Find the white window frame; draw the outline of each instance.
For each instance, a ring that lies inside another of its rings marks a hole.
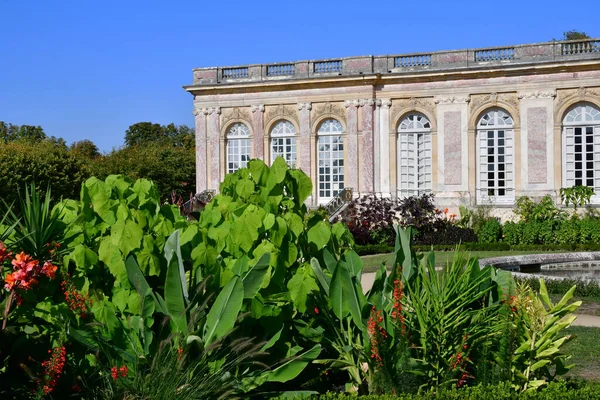
[[[476,180],[477,204],[513,205],[515,198],[514,126],[514,121],[508,112],[502,109],[496,108],[487,111],[480,119],[477,124],[476,143],[477,176]],[[500,194],[500,190],[504,190],[504,194]]]
[[[282,156],[290,168],[297,168],[297,149],[296,128],[290,121],[284,120],[280,120],[272,127],[270,134],[271,139],[270,142],[270,155],[271,165],[274,161],[277,156]]]
[[[336,196],[340,191],[344,189],[345,173],[344,169],[345,165],[344,130],[340,122],[335,119],[327,119],[320,124],[317,133],[317,196],[319,204],[323,204],[328,202]],[[329,145],[327,149],[321,147]],[[329,174],[325,171],[329,167]],[[334,172],[337,167],[337,173]]]
[[[415,195],[418,196],[424,193],[432,192],[432,144],[431,123],[426,116],[420,113],[411,113],[403,118],[398,126],[397,149],[398,197],[402,198]]]
[[[227,130],[226,141],[226,173],[235,173],[238,169],[247,167],[247,163],[251,158],[252,152],[251,143],[250,130],[246,124],[239,122],[234,124]]]
[[[562,176],[562,187],[567,188],[574,186],[580,178],[583,184],[587,185],[589,178],[593,183],[592,187],[595,193],[590,199],[590,204],[600,204],[600,109],[595,106],[588,103],[576,104],[564,117],[562,123],[562,165],[563,169]],[[576,143],[578,136],[582,136],[581,143]],[[581,159],[577,160],[578,153],[581,153]],[[577,147],[578,145],[582,147],[578,151]],[[581,173],[580,177],[577,176],[577,172]],[[589,169],[588,163],[592,163]]]

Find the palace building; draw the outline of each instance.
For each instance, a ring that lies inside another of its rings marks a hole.
[[[279,156],[311,177],[314,187],[310,206],[317,206],[331,201],[345,188],[352,188],[355,196],[372,193],[396,198],[433,191],[439,206],[490,204],[500,208],[513,205],[516,197],[526,195],[537,198],[549,194],[560,203],[559,189],[583,184],[596,190],[591,202],[600,204],[600,38],[502,47],[401,55],[367,56],[282,63],[194,69],[193,84],[183,88],[194,96],[196,139],[197,191],[216,190],[225,175],[242,167],[252,158],[260,158],[269,163]]]

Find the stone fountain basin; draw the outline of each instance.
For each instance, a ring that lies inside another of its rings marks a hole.
[[[514,275],[518,277],[542,277],[545,279],[580,279],[577,275],[578,269],[572,265],[565,265],[562,270],[573,269],[573,276],[559,276],[540,274],[535,272],[542,272],[542,269],[546,269],[549,265],[555,264],[578,263],[600,261],[600,252],[579,252],[575,253],[538,254],[514,256],[497,257],[478,260],[481,268],[489,265],[509,271]],[[587,279],[582,276],[581,279]]]

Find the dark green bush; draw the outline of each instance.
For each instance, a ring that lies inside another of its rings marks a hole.
[[[481,226],[481,230],[478,234],[479,242],[482,243],[497,243],[500,241],[502,234],[502,226],[498,220],[494,218],[490,218]]]
[[[508,222],[503,225],[502,230],[503,242],[512,245],[516,245],[520,244],[522,240],[523,230],[523,225],[519,223]]]
[[[553,235],[555,243],[560,244],[576,243],[580,243],[579,240],[580,237],[579,232],[579,221],[574,219],[568,219],[570,220],[561,221],[558,225]]]
[[[330,393],[319,396],[312,397],[312,399],[325,400],[438,400],[508,400],[516,399],[533,400],[595,400],[600,399],[600,384],[595,382],[577,381],[568,381],[566,382],[552,382],[548,386],[536,391],[528,392],[518,395],[514,392],[508,383],[501,383],[496,385],[484,386],[467,387],[460,389],[442,391],[438,393],[404,394],[369,395],[359,396],[346,394]],[[296,397],[299,399],[303,397]]]
[[[600,300],[600,285],[595,281],[590,281],[578,279],[547,279],[545,282],[549,294],[557,294],[562,295],[568,291],[572,286],[576,286],[574,295],[578,297],[592,298]],[[539,291],[540,286],[538,278],[530,277],[532,278],[517,278],[521,281],[526,282],[532,289]]]
[[[77,158],[71,155],[67,147],[47,140],[38,141],[34,144],[28,141],[20,140],[0,144],[0,198],[10,204],[18,198],[19,191],[23,192],[26,185],[34,182],[41,194],[50,186],[54,198],[78,198],[81,184],[89,175],[87,167]]]

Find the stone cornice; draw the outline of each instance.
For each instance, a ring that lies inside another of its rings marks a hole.
[[[436,96],[433,101],[437,104],[443,104],[441,105],[450,104],[464,104],[470,102],[470,98],[469,94],[464,96]]]
[[[557,94],[556,90],[542,91],[537,90],[539,91],[525,92],[518,92],[517,97],[520,99],[551,99],[555,98]]]

